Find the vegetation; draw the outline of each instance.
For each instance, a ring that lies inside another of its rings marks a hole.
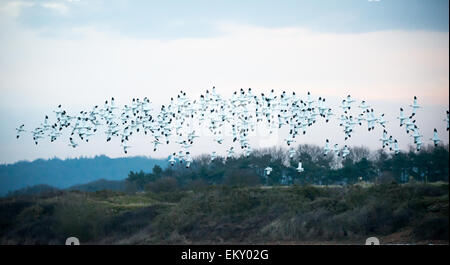
[[[448,243],[448,210],[449,200],[447,183],[424,184],[418,183],[401,184],[391,183],[364,187],[353,185],[344,187],[302,186],[245,187],[241,186],[207,186],[194,190],[186,190],[147,192],[132,194],[109,191],[87,192],[65,191],[49,196],[23,196],[0,199],[0,244],[62,244],[68,236],[77,236],[83,244],[188,244],[196,243],[211,244],[249,243],[305,243],[320,244],[329,243],[362,244],[368,236],[378,236],[383,243]]]
[[[384,243],[415,243],[419,244],[438,243],[448,244],[449,208],[448,181],[449,157],[448,146],[428,147],[419,152],[410,152],[391,155],[381,150],[373,153],[364,148],[352,148],[349,156],[344,159],[332,155],[324,156],[320,147],[302,144],[293,160],[286,157],[286,151],[281,149],[270,149],[258,150],[248,157],[239,157],[227,159],[220,157],[211,162],[209,156],[197,157],[188,170],[182,163],[165,168],[156,164],[151,172],[140,171],[130,171],[125,181],[115,182],[103,180],[62,190],[43,185],[32,187],[15,192],[0,200],[0,244],[63,244],[66,237],[75,236],[84,244],[219,244],[248,243],[324,244],[328,243],[361,244],[368,236],[376,236]],[[303,161],[304,172],[298,174],[294,168],[299,160]],[[267,166],[274,168],[270,176],[265,176],[263,169]]]
[[[441,181],[448,182],[449,172],[449,146],[425,147],[419,153],[412,150],[406,153],[401,151],[398,155],[389,154],[382,150],[372,153],[367,148],[361,147],[350,148],[350,154],[344,159],[335,156],[331,152],[325,157],[321,148],[313,145],[300,145],[297,149],[297,155],[291,160],[287,155],[286,150],[279,148],[266,149],[258,150],[248,157],[243,156],[226,159],[219,157],[211,162],[209,156],[205,155],[196,158],[189,169],[185,168],[184,164],[180,163],[172,167],[168,167],[164,170],[156,165],[151,173],[139,172],[130,172],[127,181],[136,191],[150,190],[156,192],[160,189],[172,189],[201,187],[207,185],[255,186],[260,185],[270,186],[295,184],[300,185],[343,185],[361,183],[405,183],[413,181],[420,182],[432,182]],[[294,169],[301,159],[305,170],[300,174]],[[268,166],[272,167],[273,171],[269,176],[265,176],[264,168]]]
[[[163,160],[144,157],[110,158],[106,156],[97,156],[93,158],[85,158],[67,159],[63,160],[56,158],[47,160],[39,159],[32,162],[23,161],[7,165],[0,165],[0,196],[4,196],[9,192],[19,189],[41,184],[50,185],[57,188],[67,188],[71,186],[85,183],[101,179],[116,180],[123,180],[130,170],[144,170],[149,171],[156,165],[165,167],[167,163],[164,158]]]

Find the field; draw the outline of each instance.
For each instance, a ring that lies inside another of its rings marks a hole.
[[[37,196],[18,196],[0,199],[0,244],[64,244],[66,238],[72,236],[78,237],[82,244],[363,244],[368,236],[377,236],[383,244],[448,244],[449,208],[448,183],[426,184],[392,184],[377,185],[354,185],[345,187],[303,186],[277,187],[209,186],[192,190],[180,190],[168,192],[155,192],[127,193],[107,191],[91,192],[59,191]]]

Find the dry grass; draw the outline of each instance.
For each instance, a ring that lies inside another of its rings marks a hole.
[[[68,236],[78,236],[82,242],[97,244],[263,244],[271,243],[290,244],[360,244],[369,236],[376,236],[386,243],[414,243],[423,244],[448,242],[448,183],[389,185],[377,185],[362,183],[352,186],[308,186],[244,187],[212,186],[194,191],[182,191],[130,194],[115,192],[67,192],[50,197],[11,198],[0,200],[0,244],[60,244]]]

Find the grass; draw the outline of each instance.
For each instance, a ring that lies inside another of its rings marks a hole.
[[[78,236],[82,242],[94,244],[194,244],[198,243],[209,244],[249,243],[253,244],[278,243],[295,244],[312,243],[316,244],[331,243],[361,243],[369,236],[377,236],[393,243],[424,243],[435,242],[448,244],[448,183],[371,185],[361,184],[345,187],[335,186],[247,187],[211,186],[193,191],[176,190],[156,193],[150,192],[135,194],[107,191],[89,193],[72,191],[48,197],[19,197],[0,200],[0,244],[62,244],[68,236]]]

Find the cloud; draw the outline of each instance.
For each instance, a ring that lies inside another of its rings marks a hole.
[[[69,8],[64,4],[59,2],[45,2],[47,3],[42,3],[41,6],[45,8],[50,9],[57,12],[61,14],[66,14]]]
[[[371,3],[361,0],[340,1],[337,5],[335,0],[309,1],[278,1],[275,6],[272,1],[265,0],[257,1],[228,1],[222,0],[214,1],[214,5],[207,5],[202,1],[134,1],[137,3],[129,4],[122,0],[69,1],[65,0],[27,0],[35,6],[24,10],[17,18],[18,23],[28,28],[44,30],[47,35],[58,36],[76,27],[94,26],[102,30],[111,30],[125,36],[142,38],[165,39],[192,37],[206,37],[217,36],[212,25],[219,20],[229,20],[237,23],[276,28],[293,26],[307,28],[318,32],[337,33],[356,33],[392,30],[431,30],[448,32],[448,0],[437,0],[425,5],[422,0],[410,0],[384,1],[377,3]]]
[[[12,23],[7,35],[2,33],[0,52],[0,105],[3,113],[13,113],[29,120],[23,120],[31,127],[37,124],[42,116],[60,104],[74,111],[89,108],[112,96],[116,98],[119,104],[127,104],[134,97],[149,97],[155,105],[164,104],[181,89],[188,92],[189,96],[195,97],[214,85],[221,94],[227,97],[236,89],[252,87],[255,93],[267,91],[273,88],[277,91],[296,91],[298,95],[303,95],[310,91],[315,95],[337,100],[348,94],[358,99],[365,99],[379,111],[386,112],[387,118],[394,125],[399,106],[409,106],[412,96],[417,95],[424,108],[418,123],[422,129],[437,127],[440,132],[445,132],[443,117],[448,106],[449,66],[449,32],[413,31],[380,31],[356,34],[342,34],[320,33],[299,27],[269,28],[227,23],[217,24],[218,36],[206,38],[182,38],[171,40],[138,39],[101,31],[94,27],[73,28],[69,38],[50,38],[39,35],[37,31],[25,30]],[[9,157],[0,157],[0,161],[42,157],[43,148],[32,151],[26,146],[12,145],[5,135],[0,144],[13,153],[5,152]],[[76,150],[71,155],[93,155],[100,152],[115,156],[122,155],[120,148],[90,145]],[[377,135],[357,134],[351,144],[367,144],[373,148],[378,147]],[[44,147],[47,156],[57,155],[63,157],[68,154],[66,144]],[[9,115],[1,119],[0,127],[4,134],[13,133],[17,124]],[[406,148],[409,138],[399,126],[391,125],[393,130],[389,132],[399,139],[402,148]],[[324,133],[319,128],[304,139],[322,145]],[[146,144],[142,144],[133,154],[147,154]],[[199,154],[208,149],[208,143],[196,149]],[[336,139],[340,139],[340,129],[332,128],[326,132],[336,131]],[[167,156],[167,148],[155,155]]]
[[[21,15],[21,11],[25,8],[37,7],[41,7],[50,10],[59,14],[65,14],[69,11],[69,7],[63,2],[43,2],[21,1],[4,1],[0,3],[0,14],[12,18],[17,18]],[[67,2],[72,3],[80,2],[78,0],[67,0]]]
[[[35,6],[33,5],[35,4],[31,2],[19,1],[9,1],[1,3],[0,4],[0,14],[3,14],[7,16],[14,17],[18,17],[22,8]]]
[[[86,102],[77,92],[91,92],[91,100],[98,100],[106,95],[144,95],[151,89],[157,88],[167,91],[177,91],[182,88],[187,88],[194,93],[198,93],[207,87],[214,85],[227,91],[245,86],[263,90],[274,88],[303,91],[307,89],[338,97],[343,93],[351,93],[356,97],[364,97],[371,100],[409,101],[412,93],[428,104],[448,104],[449,67],[448,52],[448,33],[419,31],[383,31],[360,34],[341,34],[319,33],[300,28],[282,28],[272,29],[242,25],[220,24],[221,35],[213,38],[185,38],[173,40],[150,40],[129,38],[97,31],[94,27],[75,28],[72,32],[77,38],[61,39],[44,38],[30,32],[8,37],[0,53],[4,59],[0,63],[0,74],[4,77],[0,84],[3,93],[28,95],[34,100],[38,98],[45,102],[50,94],[57,95],[71,103]],[[156,94],[157,101],[163,102],[167,96]]]

